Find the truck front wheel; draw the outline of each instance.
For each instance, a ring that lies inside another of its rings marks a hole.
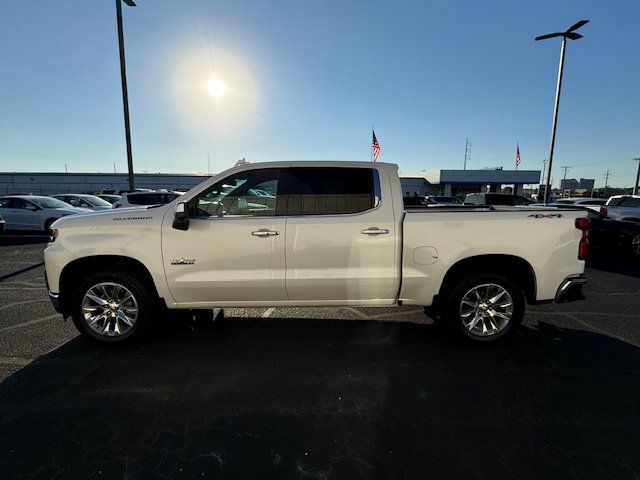
[[[77,286],[71,296],[72,302],[72,315],[74,323],[80,332],[91,339],[106,343],[120,343],[129,342],[138,337],[150,322],[155,310],[153,296],[147,285],[136,276],[124,271],[105,271],[88,274]]]
[[[524,315],[525,305],[525,296],[521,288],[507,276],[500,274],[469,274],[453,284],[444,303],[443,316],[448,325],[468,339],[478,342],[492,342],[511,334],[521,323]]]

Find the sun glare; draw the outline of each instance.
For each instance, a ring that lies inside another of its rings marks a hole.
[[[219,78],[213,77],[208,81],[207,88],[210,94],[215,98],[222,98],[226,93],[228,89],[225,83]]]

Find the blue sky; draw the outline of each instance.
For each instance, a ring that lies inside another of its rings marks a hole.
[[[553,172],[554,181],[560,179],[562,165],[572,166],[568,176],[596,178],[596,185],[603,185],[606,168],[611,169],[610,185],[631,185],[635,178],[634,157],[640,156],[640,67],[637,31],[640,20],[640,1],[530,1],[284,1],[138,0],[138,7],[124,9],[134,162],[138,172],[206,172],[209,153],[212,171],[220,171],[244,156],[250,161],[309,159],[368,160],[372,123],[382,147],[380,160],[398,163],[403,172],[462,167],[466,137],[473,143],[469,169],[513,164],[517,141],[520,145],[524,169],[539,169],[547,156],[560,40],[532,41],[535,35],[561,30],[583,17],[592,21],[581,30],[585,37],[568,45]],[[26,0],[4,4],[0,32],[0,171],[64,171],[64,164],[76,172],[126,170],[114,2],[110,0],[66,0],[62,2]],[[205,84],[214,75],[228,84],[229,92],[219,100],[208,95]]]

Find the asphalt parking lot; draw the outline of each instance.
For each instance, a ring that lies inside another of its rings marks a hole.
[[[437,328],[415,306],[396,309],[230,309],[211,326],[169,323],[140,345],[115,348],[98,347],[79,337],[73,325],[57,316],[48,301],[43,279],[42,237],[0,235],[0,478],[296,478],[303,479],[404,478],[640,478],[640,274],[640,265],[619,259],[599,258],[590,263],[586,302],[529,307],[524,328],[507,342],[489,347],[464,344]]]

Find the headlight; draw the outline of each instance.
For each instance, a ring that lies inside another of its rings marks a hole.
[[[57,238],[59,233],[59,229],[51,229],[51,234],[49,238],[49,241],[52,242]]]

